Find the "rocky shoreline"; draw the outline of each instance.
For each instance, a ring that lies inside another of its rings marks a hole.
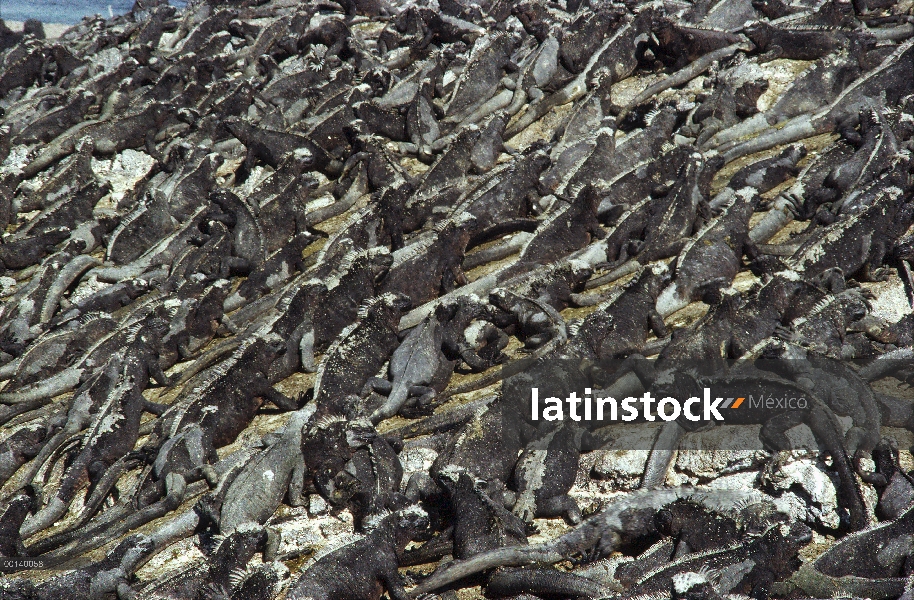
[[[72,26],[61,23],[41,23],[46,36],[49,39],[57,39]],[[24,30],[25,22],[19,21],[5,20],[4,22],[7,27],[14,32],[21,32]]]

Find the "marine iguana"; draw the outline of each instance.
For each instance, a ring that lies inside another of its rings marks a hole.
[[[445,469],[458,469],[486,482],[490,494],[497,498],[510,479],[519,455],[525,444],[533,435],[532,427],[525,422],[512,401],[499,396],[494,402],[478,408],[466,424],[449,434],[444,440],[437,456],[427,475],[421,474],[410,480],[407,489],[407,495],[413,499],[440,493],[434,478]]]
[[[212,553],[202,564],[198,563],[176,573],[168,575],[143,587],[140,593],[143,598],[189,599],[203,597],[226,597],[237,583],[241,583],[239,576],[255,554],[266,552],[275,534],[260,526],[248,524],[221,538]]]
[[[74,224],[82,223],[91,219],[94,205],[111,190],[108,184],[100,185],[90,180],[87,184],[66,194],[27,223],[16,229],[13,240],[22,240],[32,236],[40,236],[58,227],[65,226],[72,229]]]
[[[812,352],[834,358],[852,358],[853,349],[845,347],[844,341],[851,323],[865,317],[869,308],[867,299],[859,289],[852,288],[832,295],[813,307],[808,313],[792,320],[788,325],[778,328],[776,334],[787,341],[805,348]]]
[[[48,441],[52,430],[47,426],[39,423],[24,427],[16,431],[6,438],[0,445],[0,487],[15,474],[18,469],[36,457],[40,452],[44,443]]]
[[[661,210],[667,198],[672,191],[673,187],[667,187],[665,180],[658,191],[661,197],[656,199],[649,196],[642,197],[637,200],[615,220],[614,228],[610,231],[605,240],[607,260],[612,263],[621,262],[636,253],[638,242],[643,236],[651,214],[656,210]],[[663,161],[669,161],[680,166],[672,180],[679,183],[681,175],[687,167],[694,167],[694,158],[690,157],[687,149],[677,149],[665,157]],[[597,282],[590,286],[602,285],[603,281],[598,278]],[[652,209],[656,203],[659,209]]]
[[[290,506],[301,506],[306,502],[304,498],[306,465],[302,450],[303,434],[309,426],[314,407],[309,405],[293,413],[274,443],[267,447],[245,464],[242,470],[230,483],[220,512],[219,529],[223,535],[228,535],[246,523],[264,524],[284,499]]]
[[[29,87],[37,81],[41,81],[43,74],[43,67],[48,53],[46,44],[33,38],[28,38],[15,45],[9,51],[4,52],[0,64],[0,98],[5,97],[13,90],[18,87]]]
[[[571,424],[562,424],[550,430],[541,433],[526,446],[515,467],[511,485],[516,494],[511,511],[526,523],[531,523],[534,518],[547,518],[561,515],[571,524],[580,523],[582,516],[576,502],[568,494],[577,479],[580,454],[600,447],[602,442],[588,432]]]
[[[725,80],[719,82],[720,87],[702,100],[700,105],[696,107],[689,117],[691,125],[683,129],[683,133],[696,134],[695,143],[700,146],[719,131],[737,124],[743,119],[751,116],[757,112],[756,108],[758,99],[768,89],[768,82],[764,80],[758,81],[748,81],[738,86]]]
[[[70,227],[61,225],[53,227],[43,233],[0,244],[0,265],[4,273],[8,271],[19,271],[38,264],[48,256],[54,254],[58,246],[63,242],[69,239],[71,232]]]
[[[302,254],[306,248],[317,241],[318,237],[308,232],[303,232],[292,237],[278,250],[266,258],[261,264],[256,267],[233,293],[226,299],[224,307],[227,312],[232,311],[253,300],[276,289],[294,274],[305,270],[302,258]]]
[[[175,224],[169,212],[162,194],[152,193],[141,199],[137,207],[123,218],[118,226],[109,237],[106,249],[106,259],[116,264],[126,264],[136,259],[164,236],[172,232]]]
[[[484,130],[474,124],[461,129],[447,147],[423,176],[416,191],[419,197],[406,206],[413,206],[418,214],[412,215],[410,210],[410,220],[414,226],[421,223],[424,216],[428,217],[438,202],[423,201],[420,198],[432,196],[459,182],[470,171],[474,154],[479,151],[486,141],[485,135],[500,137],[504,124],[503,120],[495,124],[501,126],[493,132]]]
[[[403,470],[394,446],[370,427],[362,427],[355,436],[357,442],[352,445],[352,436],[347,431],[347,439],[350,443],[350,458],[321,491],[332,505],[337,507],[348,506],[353,513],[356,530],[363,529],[371,516],[385,510],[396,510],[410,503],[400,492]]]
[[[640,581],[650,572],[668,566],[669,561],[681,559],[691,553],[718,550],[740,541],[756,532],[751,529],[759,524],[744,521],[744,514],[722,514],[711,511],[700,504],[691,502],[686,498],[669,504],[654,515],[654,523],[657,533],[663,537],[638,556],[636,560],[618,565],[613,577],[628,588]],[[774,521],[785,521],[786,514],[776,512]],[[761,504],[748,506],[742,512],[749,512]],[[762,526],[766,528],[772,523],[766,518]]]
[[[629,208],[646,198],[670,185],[674,180],[688,154],[681,151],[671,150],[658,156],[651,156],[624,169],[619,170],[618,174],[604,180],[603,184],[598,187],[601,199],[598,213],[601,223],[607,226],[615,226]]]
[[[488,483],[453,465],[449,465],[441,470],[437,475],[438,482],[446,492],[453,528],[451,536],[453,545],[452,555],[458,559],[468,558],[485,551],[510,545],[522,545],[527,543],[524,522],[506,509],[500,503],[490,499],[486,491]]]
[[[319,557],[292,585],[288,593],[289,600],[379,600],[385,590],[395,600],[406,600],[411,597],[406,593],[397,571],[400,555],[408,543],[428,526],[428,519],[425,511],[415,505],[393,513],[382,515],[367,525],[367,533]]]
[[[664,158],[671,161],[665,168],[671,174],[668,179],[675,180],[683,164],[691,154],[685,146],[670,148],[669,141],[675,130],[680,118],[678,107],[666,104],[644,115],[644,125],[642,129],[633,131],[617,142],[613,161],[608,167],[604,179],[609,182],[614,177],[643,162],[657,158]],[[655,195],[660,195],[672,185],[672,181],[668,185],[664,179],[659,185]]]
[[[41,267],[29,283],[18,290],[14,296],[9,300],[8,307],[0,317],[0,348],[19,354],[24,344],[38,337],[43,331],[58,305],[61,293],[83,272],[98,262],[90,256],[73,257],[70,253],[61,251],[44,261]]]
[[[597,191],[592,185],[585,185],[566,206],[558,209],[539,226],[533,236],[525,245],[518,260],[541,263],[546,263],[569,254],[589,244],[593,238],[602,239],[607,236],[597,220],[597,211],[600,201]]]
[[[384,293],[365,303],[359,310],[359,320],[342,331],[334,344],[328,349],[319,369],[314,386],[314,402],[317,408],[316,417],[348,414],[354,407],[349,395],[358,394],[370,377],[377,373],[399,343],[397,332],[397,326],[402,312],[411,305],[409,298],[400,294]]]
[[[361,306],[381,293],[384,279],[393,263],[393,257],[384,246],[360,252],[352,251],[346,254],[335,271],[321,283],[325,288],[316,300],[313,307],[313,313],[300,338],[300,352],[302,368],[309,372],[315,370],[314,355],[324,350],[338,338],[342,331],[356,319]],[[309,280],[309,285],[313,285],[317,281]]]
[[[87,313],[79,319],[72,321],[65,326],[49,332],[36,339],[17,361],[4,367],[15,367],[14,371],[3,379],[10,379],[3,390],[11,392],[23,386],[32,384],[52,375],[71,365],[104,336],[111,334],[117,326],[117,321],[109,316],[99,313]]]
[[[150,270],[167,266],[169,269],[178,256],[182,254],[186,255],[194,243],[201,244],[207,239],[203,232],[207,218],[212,214],[211,207],[207,205],[198,209],[191,218],[178,229],[160,240],[136,259],[126,265],[118,266],[103,266],[92,270],[89,275],[94,275],[101,281],[115,283],[130,277],[139,277]]]
[[[689,328],[674,331],[671,341],[660,353],[660,358],[683,359],[691,358],[706,359],[713,357],[739,358],[760,342],[774,333],[781,324],[791,318],[801,315],[825,297],[826,291],[791,270],[776,273],[762,285],[752,290],[745,297],[734,290],[725,292],[721,303],[712,307],[710,311]]]
[[[182,144],[170,153],[169,158],[176,161],[176,154],[181,156],[181,167],[173,166],[174,172],[160,175],[166,180],[150,190],[156,201],[166,205],[168,214],[181,224],[192,216],[216,186],[215,173],[225,162],[221,155],[201,146],[191,147]]]
[[[124,469],[128,461],[127,456],[133,449],[139,436],[140,419],[144,410],[156,413],[162,412],[143,397],[142,392],[146,387],[152,374],[159,369],[156,356],[150,352],[148,342],[142,338],[153,334],[147,327],[140,327],[126,347],[112,357],[108,364],[115,369],[116,376],[108,390],[103,404],[94,416],[94,421],[86,433],[81,447],[76,457],[65,472],[58,490],[45,507],[36,513],[24,523],[21,531],[24,537],[28,537],[50,526],[66,512],[83,483],[90,482],[87,510],[91,510],[96,496],[104,497],[110,489],[95,486],[104,477],[108,485],[115,483],[108,478],[108,470]]]
[[[816,60],[852,48],[861,46],[866,40],[865,36],[853,30],[842,30],[833,28],[794,26],[777,26],[759,20],[744,30],[746,34],[760,52],[765,52],[763,59],[787,58],[797,60]]]
[[[167,332],[171,309],[165,306],[161,298],[150,298],[134,307],[121,320],[118,327],[98,339],[69,366],[40,381],[26,385],[19,389],[1,394],[0,401],[15,404],[34,401],[44,402],[57,395],[75,389],[100,367],[106,364],[112,354],[126,347],[137,346],[139,354],[145,356],[160,356],[162,336]],[[151,360],[148,365],[152,378],[161,385],[169,385],[170,379],[165,376],[158,360]]]
[[[270,600],[285,589],[290,575],[288,568],[282,562],[271,562],[246,569],[244,573],[236,572],[236,576],[232,582],[233,590],[230,600]]]
[[[0,512],[0,530],[2,534],[0,538],[0,557],[9,558],[13,557],[28,556],[22,541],[22,537],[19,532],[24,521],[34,507],[35,501],[34,489],[29,486],[20,491],[4,503]]]
[[[745,541],[741,540],[723,548],[688,555],[665,566],[660,567],[645,575],[644,579],[627,589],[624,598],[635,598],[645,594],[663,592],[672,588],[682,594],[684,585],[682,574],[699,572],[705,564],[727,575],[726,579],[719,584],[718,590],[721,594],[731,592],[753,594],[766,594],[773,583],[789,575],[800,567],[799,550],[812,539],[812,531],[802,523],[785,524],[781,523],[772,525],[760,535]]]
[[[814,232],[786,262],[789,267],[810,278],[818,276],[828,269],[839,269],[847,277],[860,277],[866,280],[875,280],[885,276],[885,272],[881,267],[889,247],[910,225],[914,216],[914,207],[905,200],[902,190],[898,188],[888,188],[875,199],[871,205],[862,211]],[[881,232],[878,237],[873,232]]]
[[[79,140],[87,136],[93,139],[96,153],[111,154],[130,148],[144,147],[149,155],[157,156],[154,141],[159,130],[174,114],[174,107],[157,102],[151,102],[141,108],[133,110],[124,115],[95,121],[83,122],[57,137],[40,152],[23,170],[24,177],[32,177],[75,151]]]
[[[637,261],[643,264],[677,253],[683,247],[682,237],[694,231],[696,220],[705,208],[710,180],[723,163],[714,159],[706,161],[693,154],[683,168],[677,181],[664,198],[651,206],[649,210],[650,215],[646,224],[644,237],[637,250]]]
[[[503,75],[504,69],[509,61],[511,53],[517,45],[517,40],[503,32],[494,32],[489,35],[480,36],[475,42],[468,63],[458,78],[453,92],[446,102],[445,111],[445,121],[460,122],[494,95],[497,83]]]
[[[573,101],[584,96],[598,72],[605,71],[606,76],[600,80],[601,85],[608,86],[629,76],[637,68],[636,47],[640,36],[649,31],[654,17],[653,11],[649,9],[641,12],[633,18],[627,15],[622,18],[611,36],[605,37],[600,45],[591,53],[583,69],[561,88],[528,108],[505,133],[505,138],[510,139],[546,114],[556,106]]]
[[[536,213],[536,203],[539,178],[543,171],[549,164],[549,157],[540,144],[533,144],[514,160],[496,167],[484,176],[483,180],[454,208],[454,214],[465,211],[477,219],[477,230],[484,231],[511,219],[524,218]]]
[[[760,493],[753,490],[710,490],[688,487],[653,489],[633,492],[612,502],[601,511],[589,517],[569,532],[551,541],[533,545],[510,546],[482,552],[467,559],[455,561],[442,566],[412,590],[413,598],[473,574],[497,567],[519,566],[537,563],[552,563],[561,561],[576,553],[594,549],[593,556],[598,557],[605,556],[626,543],[656,532],[653,517],[661,508],[681,498],[688,497],[707,506],[724,510],[738,501],[758,501]]]
[[[664,17],[654,18],[652,25],[652,36],[645,45],[659,61],[669,68],[680,69],[704,55],[737,43],[741,41],[739,35],[731,32],[689,26]]]
[[[718,294],[721,288],[729,287],[740,268],[742,255],[747,252],[752,259],[755,255],[755,250],[749,238],[749,220],[755,210],[758,199],[757,192],[751,188],[743,188],[735,192],[735,197],[726,205],[722,207],[722,214],[712,219],[686,243],[674,264],[674,281],[657,297],[657,311],[662,315],[667,316],[706,294]]]
[[[42,444],[38,444],[27,454],[32,454],[33,460],[21,475],[20,482],[27,484],[33,481],[40,469],[46,465],[61,446],[71,441],[82,431],[93,423],[98,411],[105,405],[105,401],[118,375],[119,364],[115,361],[109,361],[103,368],[95,371],[76,391],[69,403],[66,414],[49,419],[46,430],[50,433],[54,429],[54,434],[42,440]],[[13,475],[12,470],[5,475]],[[24,406],[30,406],[27,402]]]
[[[896,442],[891,438],[883,438],[873,449],[872,456],[875,466],[875,472],[870,479],[879,494],[879,500],[875,509],[876,516],[882,521],[891,521],[903,514],[905,510],[914,500],[914,482],[909,474],[904,471],[899,463],[899,455]]]
[[[210,283],[203,278],[196,277],[186,282],[173,292],[173,297],[166,301],[171,307],[178,303],[170,320],[168,332],[163,336],[160,354],[160,362],[165,366],[170,367],[184,359],[192,357],[216,336],[226,333],[221,322],[224,316],[223,305],[230,288],[229,282],[223,278]]]
[[[710,203],[712,209],[719,210],[728,196],[745,187],[750,187],[756,190],[759,194],[763,194],[773,189],[790,178],[796,176],[801,172],[796,164],[807,155],[807,149],[801,145],[792,145],[785,149],[779,154],[773,157],[754,162],[742,168],[733,175],[727,185]]]
[[[570,187],[578,187],[588,180],[597,185],[601,183],[603,169],[608,167],[615,157],[615,139],[614,122],[605,116],[601,100],[601,87],[591,92],[580,101],[580,106],[570,115],[562,128],[555,135],[559,138],[552,148],[550,154],[552,165],[541,179],[544,187],[555,192],[563,192]],[[586,178],[585,172],[589,170],[601,172],[596,178]]]
[[[571,325],[568,343],[557,351],[557,355],[599,361],[642,351],[650,330],[660,339],[668,334],[661,315],[655,309],[658,296],[670,280],[669,268],[661,264],[642,268],[629,282],[614,289],[609,297],[579,323]]]
[[[62,197],[67,195],[80,188],[94,179],[94,174],[91,169],[91,160],[94,149],[94,141],[89,137],[83,137],[77,143],[73,155],[63,161],[49,178],[37,185],[29,181],[22,182],[18,189],[10,190],[17,192],[13,200],[12,210],[13,214],[47,209]]]
[[[442,351],[443,338],[442,327],[436,314],[428,317],[419,325],[408,332],[391,356],[388,368],[390,380],[374,378],[370,379],[363,394],[370,389],[388,394],[381,405],[372,411],[369,418],[375,424],[404,410],[410,398],[419,396],[410,403],[420,410],[432,401],[436,392],[445,387],[455,365],[445,357]]]
[[[867,387],[846,366],[842,367],[809,357],[805,360],[782,359],[778,361],[776,369],[792,379],[785,378],[747,362],[730,369],[724,377],[715,379],[715,393],[731,394],[750,385],[762,384],[776,394],[783,393],[809,399],[807,409],[781,411],[772,416],[770,411],[761,407],[749,409],[728,419],[733,423],[757,423],[760,418],[764,424],[759,436],[766,446],[776,450],[790,447],[791,443],[786,433],[789,428],[801,422],[806,423],[813,432],[821,448],[832,456],[840,483],[836,485],[839,505],[846,513],[842,518],[842,526],[856,532],[868,524],[861,491],[849,455],[868,455],[879,440],[879,413],[874,400],[863,398],[862,406],[857,404],[857,394]],[[850,414],[854,421],[853,426],[845,433],[835,414]],[[823,382],[829,382],[823,389]]]
[[[444,302],[436,309],[435,314],[439,322],[443,325],[441,348],[446,358],[463,364],[473,372],[482,372],[504,359],[502,352],[508,344],[507,335],[494,325],[489,305],[473,295],[456,297],[453,301]],[[455,363],[455,369],[460,367]]]
[[[541,350],[564,342],[567,338],[567,327],[560,313],[546,302],[537,297],[525,296],[502,287],[493,289],[489,296],[489,302],[496,310],[496,323],[524,342],[525,348]]]
[[[853,156],[842,164],[833,169],[823,183],[843,194],[854,188],[870,181],[886,168],[898,150],[898,143],[885,117],[884,109],[870,108],[862,110],[859,115],[859,132],[845,129],[842,133],[857,149]]]
[[[48,111],[43,115],[32,121],[14,136],[12,142],[18,144],[48,143],[85,118],[87,111],[97,100],[96,95],[86,89],[73,89],[60,107]]]
[[[797,588],[808,594],[825,595],[834,593],[863,594],[875,598],[893,598],[905,592],[905,581],[910,572],[910,539],[914,512],[910,507],[894,520],[848,535],[827,550],[814,561],[804,564],[792,578],[774,588],[787,591]]]
[[[435,235],[408,245],[394,252],[393,261],[381,285],[381,291],[401,294],[409,297],[414,307],[423,304],[467,282],[461,268],[464,252],[475,226],[475,219],[467,213],[460,213],[435,226]]]
[[[351,472],[347,472],[346,468],[355,452],[376,436],[376,432],[370,422],[362,418],[350,420],[345,417],[336,415],[327,415],[312,421],[303,433],[301,440],[301,451],[305,459],[305,491],[315,491],[331,502],[343,505],[350,499],[357,484]]]
[[[831,103],[812,112],[796,116],[786,123],[770,127],[753,138],[742,142],[736,141],[717,147],[726,163],[746,155],[769,149],[779,145],[793,143],[820,133],[833,131],[842,125],[852,124],[862,108],[869,105],[873,90],[882,90],[888,102],[895,102],[911,91],[911,82],[900,74],[909,68],[914,57],[914,40],[908,40],[883,57],[877,67],[867,70],[843,90]]]
[[[617,11],[602,7],[592,12],[582,14],[569,23],[561,38],[561,43],[558,53],[558,58],[565,69],[572,73],[580,73],[587,65],[588,58],[599,48],[611,28],[622,16]],[[569,14],[574,14],[573,10],[569,8]],[[522,9],[515,12],[527,12]]]
[[[177,287],[182,281],[197,279],[207,282],[228,278],[233,275],[240,275],[248,273],[252,266],[250,261],[238,255],[233,233],[220,221],[209,221],[204,223],[206,235],[199,246],[191,244],[176,256],[169,272],[165,287],[172,288]]]
[[[257,158],[273,168],[278,168],[284,155],[296,149],[303,155],[310,155],[311,160],[309,166],[329,175],[338,174],[340,166],[321,148],[307,137],[300,134],[269,130],[245,123],[239,117],[230,117],[224,120],[224,126],[249,149],[246,161],[249,170],[253,165],[253,161]]]
[[[104,597],[113,595],[129,597],[131,592],[129,582],[137,569],[150,558],[160,544],[156,538],[140,534],[127,537],[108,552],[103,559],[82,568],[68,571],[50,578],[38,584],[26,579],[11,579],[0,584],[0,592],[13,598],[22,598],[30,600],[49,600],[53,599],[72,600],[89,597]]]
[[[202,440],[204,456],[215,457],[216,449],[231,443],[247,426],[265,402],[271,402],[282,410],[290,411],[298,408],[296,401],[275,390],[267,378],[268,369],[276,355],[285,350],[285,345],[273,336],[254,333],[244,340],[232,355],[190,381],[161,417],[154,428],[154,440],[151,445],[160,444],[178,434],[187,426],[199,425],[205,435]]]
[[[834,220],[834,215],[844,216],[860,212],[871,205],[885,189],[893,187],[907,188],[904,173],[908,165],[908,160],[901,154],[897,154],[888,161],[882,173],[869,181],[869,174],[862,174],[861,177],[867,179],[866,183],[845,195],[829,207],[829,214],[825,214],[824,209],[820,209],[814,217],[815,221],[820,224],[826,224]]]

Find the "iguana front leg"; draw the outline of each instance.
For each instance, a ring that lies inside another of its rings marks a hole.
[[[428,473],[424,472],[416,472],[411,475],[407,484],[405,494],[407,498],[414,502],[430,497],[436,494],[440,493],[440,489]]]
[[[407,418],[412,418],[429,415],[433,406],[433,402],[437,395],[437,391],[433,388],[426,386],[417,385],[411,387],[409,391],[409,397],[407,401],[399,410],[399,414]]]
[[[368,396],[371,392],[375,392],[386,395],[390,394],[393,388],[392,382],[379,377],[371,377],[363,387],[360,395],[364,398]]]
[[[164,372],[157,358],[153,355],[148,357],[147,362],[147,368],[151,379],[163,387],[169,387],[173,382],[172,378],[168,377]]]
[[[220,272],[219,274],[221,279],[228,279],[234,275],[245,276],[249,275],[253,267],[249,260],[241,257],[230,256],[223,259],[220,264]]]
[[[879,240],[874,242],[874,247],[871,249],[867,260],[863,267],[861,276],[864,281],[873,282],[882,282],[887,280],[890,276],[892,269],[881,266],[886,253],[885,241]]]
[[[300,327],[295,330],[297,334],[300,328],[302,331],[299,346],[300,358],[303,372],[312,373],[317,370],[314,351],[315,335],[313,325],[303,323]]]
[[[536,516],[540,518],[546,518],[561,517],[565,519],[567,523],[574,525],[579,524],[582,519],[582,514],[579,507],[573,498],[566,494],[562,494],[551,498],[543,499],[537,507]]]
[[[162,404],[146,400],[144,403],[143,409],[147,412],[156,416],[160,416],[168,409],[167,405]]]
[[[653,309],[648,312],[648,326],[657,338],[663,338],[669,335],[669,331],[665,324],[662,315],[655,309]]]
[[[292,411],[297,410],[298,406],[295,400],[286,396],[272,387],[269,383],[264,380],[264,386],[260,394],[265,400],[270,402],[282,410],[287,411]]]
[[[154,158],[161,164],[165,164],[165,159],[160,152],[156,149],[155,140],[157,133],[157,129],[153,128],[147,130],[144,137],[144,147],[147,153]]]
[[[385,572],[381,574],[381,578],[387,590],[391,600],[411,600],[410,594],[406,592],[395,565],[393,569]]]

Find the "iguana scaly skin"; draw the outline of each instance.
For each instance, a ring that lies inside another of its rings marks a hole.
[[[411,304],[407,296],[385,293],[365,303],[359,312],[359,321],[343,330],[337,340],[328,350],[319,370],[314,389],[314,401],[317,407],[317,416],[348,414],[353,407],[348,395],[360,393],[370,377],[377,373],[398,344],[397,325],[402,311]]]
[[[427,515],[419,507],[410,507],[381,517],[371,524],[369,531],[350,542],[319,557],[292,585],[288,594],[289,600],[379,600],[385,590],[394,600],[406,600],[411,597],[406,593],[397,570],[399,563],[398,557],[408,543],[428,525]]]
[[[148,384],[151,373],[161,372],[156,355],[149,351],[148,342],[143,338],[155,334],[144,327],[135,333],[131,344],[112,357],[110,363],[116,373],[107,392],[104,402],[94,417],[94,421],[85,434],[80,451],[64,475],[59,488],[46,507],[36,513],[23,526],[21,533],[27,537],[49,526],[66,512],[82,484],[92,481],[88,493],[93,494],[96,483],[101,480],[106,470],[118,464],[122,465],[128,453],[132,451],[139,436],[140,418],[149,405],[142,393]],[[101,488],[99,492],[106,494],[108,490]]]
[[[302,496],[305,486],[306,457],[302,454],[303,433],[308,428],[314,408],[311,404],[294,413],[280,434],[279,439],[250,460],[230,484],[220,514],[219,529],[226,536],[246,523],[263,524],[274,512],[284,499],[292,506],[302,505],[306,499]]]

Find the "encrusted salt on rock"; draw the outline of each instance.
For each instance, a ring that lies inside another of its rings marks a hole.
[[[788,514],[799,520],[804,520],[830,528],[837,528],[840,524],[836,488],[832,477],[823,464],[817,459],[803,457],[804,452],[784,452],[784,461],[779,460],[774,469],[764,477],[763,489],[769,489],[780,499],[778,504],[789,511]]]
[[[156,160],[144,152],[131,149],[126,149],[110,160],[93,158],[91,162],[92,170],[100,180],[109,183],[111,187],[110,195],[112,203],[116,205],[127,193],[133,190],[137,182],[144,178],[151,170]]]
[[[768,453],[761,449],[761,443],[758,436],[762,426],[735,426],[721,425],[702,431],[686,434],[681,441],[675,464],[676,469],[691,476],[695,476],[702,480],[707,480],[737,472],[756,468],[768,457]]]

